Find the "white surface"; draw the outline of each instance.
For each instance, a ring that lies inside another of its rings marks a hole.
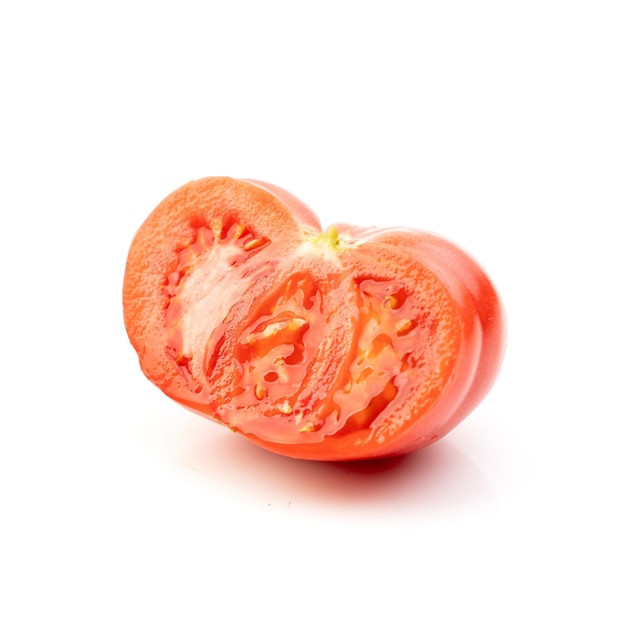
[[[2,259],[0,447],[0,614],[4,616],[355,616],[359,615],[496,616],[625,616],[624,362],[624,224],[626,152],[626,24],[622,2],[479,2],[462,2],[214,2],[4,3],[0,12],[0,255]],[[295,462],[266,453],[173,404],[143,378],[122,326],[121,287],[126,251],[136,229],[159,200],[189,179],[216,174],[258,178],[283,186],[314,207],[325,225],[337,220],[376,225],[408,225],[438,232],[468,248],[484,264],[502,293],[509,317],[509,350],[500,378],[485,402],[445,440],[392,466],[348,466]]]

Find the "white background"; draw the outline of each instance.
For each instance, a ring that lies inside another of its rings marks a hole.
[[[0,11],[0,253],[1,261],[0,450],[0,615],[7,616],[463,616],[626,616],[625,453],[624,208],[626,204],[626,22],[623,2],[596,1],[284,2],[59,2],[4,2]],[[315,208],[325,226],[337,220],[376,225],[404,225],[435,231],[468,248],[487,269],[505,299],[510,341],[500,378],[484,403],[448,437],[422,452],[393,463],[357,466],[292,461],[264,452],[225,430],[176,406],[143,378],[122,326],[121,289],[126,253],[136,228],[163,197],[192,177],[223,175],[260,178],[285,187]]]

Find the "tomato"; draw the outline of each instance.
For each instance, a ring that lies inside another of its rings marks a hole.
[[[482,268],[460,248],[436,236],[411,229],[360,228],[338,223],[323,231],[315,214],[302,202],[283,189],[264,182],[216,177],[190,182],[164,199],[139,229],[129,251],[123,289],[124,323],[145,375],[169,397],[192,410],[225,425],[267,449],[291,457],[322,460],[352,460],[396,456],[424,447],[446,435],[484,398],[496,378],[504,351],[504,314],[498,295]]]

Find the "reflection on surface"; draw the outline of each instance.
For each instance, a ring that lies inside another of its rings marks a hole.
[[[203,484],[216,485],[219,491],[235,492],[259,504],[324,508],[337,507],[346,508],[357,507],[368,512],[392,511],[401,516],[423,511],[439,511],[488,501],[490,497],[489,487],[482,473],[470,459],[448,438],[413,454],[391,459],[344,463],[329,463],[290,459],[268,452],[240,437],[209,425],[205,431],[198,432],[199,424],[195,431],[169,438],[177,441],[173,456],[177,465],[198,477]]]

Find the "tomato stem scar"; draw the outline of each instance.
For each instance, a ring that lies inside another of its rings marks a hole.
[[[313,249],[317,252],[331,256],[335,256],[339,252],[354,246],[356,246],[360,243],[340,234],[336,225],[330,225],[327,230],[320,232],[316,232],[308,236],[307,241],[309,249]]]

